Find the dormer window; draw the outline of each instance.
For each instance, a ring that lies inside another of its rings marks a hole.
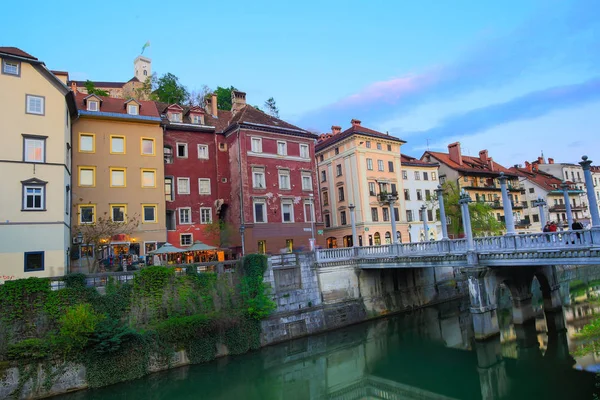
[[[178,123],[182,121],[182,114],[180,113],[168,113],[170,122],[174,122]]]
[[[88,101],[87,104],[87,110],[90,111],[98,111],[99,109],[99,102],[97,101]]]
[[[203,125],[204,124],[203,117],[202,115],[192,115],[192,123],[195,124],[199,124]]]
[[[167,109],[167,115],[170,122],[176,123],[180,123],[182,122],[182,118],[183,108],[180,106],[176,104],[171,104]]]
[[[131,104],[129,105],[128,106],[128,114],[133,115],[137,115],[139,114],[138,107],[137,105]]]
[[[91,95],[86,96],[83,101],[86,106],[87,111],[93,111],[95,112],[100,110],[100,108],[102,100],[101,98],[94,94],[89,94]]]

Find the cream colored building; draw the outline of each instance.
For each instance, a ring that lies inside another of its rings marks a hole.
[[[394,213],[390,213],[389,207],[381,202],[381,194],[403,193],[403,184],[401,176],[401,165],[400,148],[405,142],[397,138],[362,126],[360,120],[352,119],[350,128],[342,132],[340,126],[333,126],[331,133],[321,135],[316,147],[319,187],[325,228],[326,248],[353,246],[352,237],[350,204],[355,206],[355,217],[359,247],[392,243],[393,237],[391,218],[396,218],[396,237],[405,242],[409,241],[404,206],[400,200],[395,202]]]
[[[2,121],[2,145],[0,149],[0,174],[3,180],[3,189],[0,201],[0,283],[18,278],[57,276],[63,275],[67,271],[69,263],[70,230],[71,150],[71,117],[76,112],[73,95],[65,84],[47,69],[43,62],[17,48],[11,47],[0,47],[0,113]]]

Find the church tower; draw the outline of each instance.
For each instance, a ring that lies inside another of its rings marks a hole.
[[[147,78],[152,75],[151,66],[151,59],[140,55],[134,61],[134,76],[141,82],[145,82]]]

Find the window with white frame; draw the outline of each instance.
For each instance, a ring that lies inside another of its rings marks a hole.
[[[300,153],[300,157],[303,158],[307,159],[310,157],[309,152],[309,146],[306,144],[301,144],[299,145]]]
[[[41,137],[35,136],[23,135],[24,154],[24,161],[29,162],[34,162],[43,163],[45,160],[45,147],[46,137]]]
[[[434,181],[437,179],[436,173],[435,172],[431,172],[431,180]]]
[[[262,139],[260,138],[252,137],[251,140],[251,151],[255,153],[261,153],[262,151]]]
[[[193,115],[192,118],[192,122],[193,124],[197,124],[202,125],[203,123],[203,116],[201,115]]]
[[[191,233],[188,233],[184,234],[180,234],[180,245],[183,246],[191,246],[193,242],[193,236]]]
[[[211,194],[211,190],[210,179],[208,178],[200,178],[198,179],[199,187],[199,194]]]
[[[190,179],[188,178],[177,178],[177,193],[181,195],[182,194],[190,194]]]
[[[293,200],[282,200],[282,222],[286,223],[290,223],[294,222],[294,217]]]
[[[367,164],[367,170],[373,170],[373,160],[371,158],[367,158],[366,160]]]
[[[414,171],[414,174],[415,180],[420,180],[420,172],[418,171]]]
[[[35,210],[39,211],[45,209],[45,185],[41,184],[23,184],[23,210],[28,210],[32,211]]]
[[[403,170],[402,172],[402,176],[403,180],[408,180],[408,174],[406,170]]]
[[[327,175],[325,170],[324,170],[322,171],[321,172],[321,182],[326,182],[327,180]]]
[[[287,155],[287,142],[283,141],[278,141],[277,144],[277,154],[280,155]]]
[[[257,223],[266,223],[267,221],[266,205],[266,201],[262,199],[255,199],[253,203],[254,218],[254,222]]]
[[[377,160],[378,170],[379,171],[384,171],[384,164],[383,160]]]
[[[382,144],[381,143],[377,143],[377,150],[382,150]]]
[[[266,188],[265,177],[265,172],[264,168],[260,167],[253,167],[252,170],[253,188],[261,189],[265,189]]]
[[[177,148],[177,157],[180,158],[187,158],[188,156],[188,147],[187,143],[178,143],[176,144]]]
[[[138,106],[134,104],[129,104],[128,107],[128,114],[131,115],[137,115],[139,114],[138,110]]]
[[[26,95],[26,112],[29,114],[44,115],[45,111],[44,106],[45,101],[44,97],[32,95]]]
[[[180,123],[182,120],[182,114],[180,113],[170,113],[168,114],[170,122]]]
[[[305,222],[311,223],[312,222],[317,222],[315,221],[314,220],[314,205],[312,201],[305,201],[304,204],[304,211]]]
[[[311,190],[313,189],[312,184],[312,174],[309,172],[302,172],[302,190]]]
[[[209,159],[208,145],[206,145],[198,144],[197,148],[198,152],[198,159]]]
[[[192,223],[191,214],[191,208],[179,208],[178,211],[179,220],[179,224],[190,224]]]
[[[209,207],[201,207],[200,210],[200,223],[203,224],[208,224],[212,223],[212,209]]]
[[[95,222],[95,205],[79,205],[79,220],[80,224],[91,224]]]
[[[290,182],[290,171],[288,170],[280,170],[278,171],[279,179],[279,188],[282,189],[287,190],[291,189]]]
[[[3,59],[2,67],[2,71],[4,74],[11,75],[19,76],[20,74],[20,63],[16,61],[9,60]]]
[[[369,194],[371,196],[376,196],[376,186],[375,182],[368,182]]]
[[[98,111],[99,107],[99,102],[97,101],[87,101],[87,111]]]

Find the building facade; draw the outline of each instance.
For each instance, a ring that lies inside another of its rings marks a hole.
[[[397,138],[362,126],[360,120],[352,119],[350,128],[342,132],[341,127],[333,125],[331,133],[321,135],[316,147],[317,165],[317,174],[325,227],[325,243],[327,248],[358,246],[368,246],[392,243],[394,233],[397,241],[409,241],[408,226],[406,222],[404,204],[397,198],[404,190],[401,174],[401,146],[405,142]],[[355,206],[354,211],[358,240],[355,245],[352,241],[351,216],[351,206]],[[384,201],[388,194],[396,198],[392,213]],[[391,230],[391,217],[397,222],[396,233]]]
[[[9,280],[38,276],[61,276],[68,270],[69,263],[68,252],[71,234],[70,210],[71,170],[71,118],[76,112],[72,94],[62,81],[48,70],[43,62],[19,49],[12,47],[0,47],[0,85],[3,94],[0,98],[0,113],[2,117],[2,145],[0,149],[0,171],[4,184],[0,204],[0,283]]]
[[[409,241],[413,242],[432,241],[441,239],[442,235],[441,224],[436,214],[437,208],[436,191],[439,184],[438,177],[438,173],[439,163],[433,163],[427,162],[405,155],[401,155],[403,191],[400,195],[400,199],[404,204],[409,233]],[[424,218],[427,218],[427,233],[425,230]]]
[[[154,102],[116,99],[78,93],[75,98],[80,118],[73,124],[74,143],[73,148],[73,206],[72,220],[75,232],[81,231],[83,225],[99,224],[99,218],[108,219],[117,223],[126,223],[135,219],[139,222],[131,234],[111,238],[110,246],[98,254],[100,249],[90,248],[90,243],[82,243],[81,254],[86,256],[94,254],[101,258],[134,254],[143,256],[166,241],[163,149],[163,132],[159,115]]]

